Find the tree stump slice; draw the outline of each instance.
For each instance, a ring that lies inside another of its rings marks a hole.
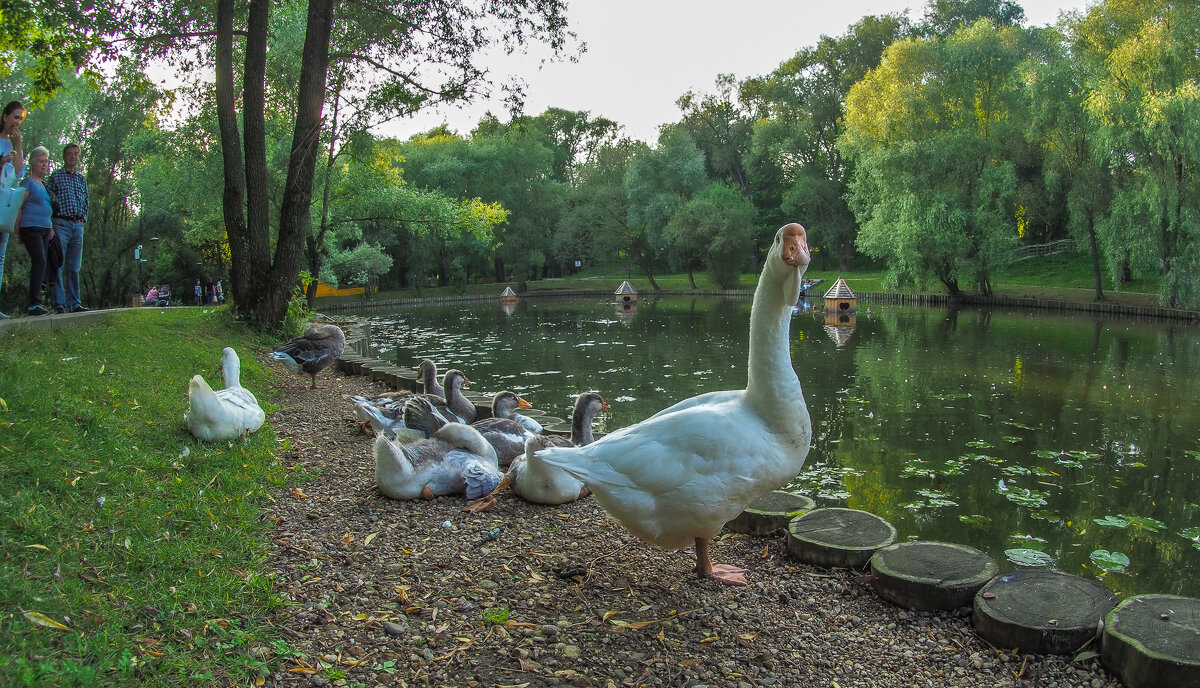
[[[873,575],[873,587],[881,597],[906,608],[926,611],[949,610],[971,606],[975,593],[999,573],[999,567],[991,557],[977,549],[964,545],[927,541],[911,541],[891,545],[875,552],[870,561]]]
[[[422,385],[419,379],[419,371],[409,368],[401,368],[398,374],[398,378],[396,390],[416,392],[421,390]]]
[[[876,515],[863,511],[844,508],[821,508],[807,513],[791,520],[788,526],[787,539],[789,552],[799,561],[825,567],[864,568],[876,550],[894,543],[897,531],[890,523]]]
[[[768,493],[757,500],[745,509],[742,514],[726,524],[726,528],[733,532],[754,535],[767,535],[781,529],[786,528],[791,519],[813,510],[816,506],[814,501],[809,497],[781,490],[777,490]]]
[[[1119,602],[1117,596],[1096,582],[1058,571],[1025,569],[1001,575],[982,588],[975,597],[972,622],[979,635],[999,648],[1008,649],[1015,648],[1022,652],[1044,654],[1066,654],[1075,652],[1097,636],[1102,618]]]
[[[1162,594],[1146,594],[1129,598],[1107,614],[1103,635],[1102,663],[1117,674],[1128,688],[1168,687],[1173,688],[1200,688],[1200,599]]]

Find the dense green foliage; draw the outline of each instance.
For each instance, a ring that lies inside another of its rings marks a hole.
[[[84,281],[89,303],[119,303],[154,280],[182,287],[196,279],[231,278],[243,317],[266,298],[258,319],[273,320],[300,271],[330,285],[392,288],[465,287],[478,281],[528,281],[600,266],[638,269],[656,289],[656,274],[705,272],[721,283],[752,271],[775,228],[794,219],[808,226],[815,255],[846,271],[861,267],[885,269],[892,287],[990,293],[1025,246],[1071,238],[1091,256],[1094,299],[1144,279],[1159,285],[1161,303],[1191,308],[1200,302],[1200,180],[1197,176],[1200,10],[1177,0],[1105,0],[1050,27],[1027,27],[1021,7],[1009,0],[929,0],[923,17],[865,16],[839,36],[824,36],[766,75],[720,75],[711,91],[679,95],[680,120],[663,124],[656,142],[623,139],[620,124],[596,114],[551,108],[537,115],[487,116],[469,133],[438,128],[400,141],[380,135],[380,125],[434,103],[468,99],[489,86],[474,58],[488,45],[541,39],[560,51],[570,41],[562,5],[507,0],[490,6],[504,21],[475,36],[489,15],[464,6],[443,17],[421,2],[396,15],[379,14],[379,5],[345,1],[218,3],[230,16],[185,0],[158,0],[133,6],[100,2],[94,14],[49,13],[46,26],[6,27],[2,48],[18,57],[3,85],[37,103],[25,125],[27,145],[79,139],[95,196]],[[102,86],[63,70],[49,92],[43,62],[26,55],[31,39],[55,28],[83,26],[97,45],[68,41],[72,65],[139,46],[139,57],[168,60],[187,84],[163,93],[132,63],[115,70]],[[332,17],[325,70],[309,67],[314,12]],[[24,256],[10,247],[2,309],[19,298]],[[325,95],[315,112],[298,85],[323,74]],[[219,86],[212,89],[212,50],[229,47]],[[438,74],[408,70],[422,59],[444,67]],[[213,37],[219,21],[229,22],[228,45]],[[145,263],[130,261],[139,243]]]

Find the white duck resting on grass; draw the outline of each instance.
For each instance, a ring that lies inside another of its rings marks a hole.
[[[789,335],[792,310],[799,296],[802,275],[810,261],[805,229],[794,222],[778,229],[755,290],[751,314],[747,389],[706,393],[680,402],[639,423],[618,430],[583,448],[553,447],[536,452],[538,457],[582,480],[603,508],[634,535],[653,545],[671,550],[695,545],[697,574],[726,584],[745,585],[744,569],[711,563],[709,544],[725,523],[739,515],[754,499],[788,482],[801,470],[811,444],[811,422],[800,384],[791,362]]]
[[[469,426],[459,423],[450,423],[438,430],[433,437],[410,443],[397,443],[381,435],[376,440],[374,450],[376,461],[376,480],[381,493],[393,499],[408,500],[419,498],[432,499],[437,496],[463,494],[469,499],[475,499],[492,491],[503,477],[497,466],[494,450],[478,432]]]
[[[225,347],[222,352],[221,365],[224,389],[213,391],[200,374],[190,380],[188,389],[189,409],[185,415],[185,421],[191,434],[204,441],[223,441],[250,434],[258,430],[265,421],[265,414],[253,393],[240,385],[240,360],[233,348]]]
[[[345,340],[344,332],[337,326],[332,324],[314,324],[305,331],[303,336],[294,339],[278,347],[272,354],[272,358],[281,361],[286,369],[296,375],[307,374],[311,376],[313,389],[317,388],[316,376],[331,365],[344,352]]]
[[[519,496],[532,503],[552,505],[568,503],[586,496],[587,490],[583,483],[562,469],[547,464],[535,453],[543,449],[556,446],[585,446],[593,442],[592,422],[596,415],[611,408],[598,393],[588,392],[578,397],[572,416],[572,439],[554,435],[532,435],[525,442],[524,455],[513,462],[502,481],[490,494],[464,507],[464,511],[475,513],[491,510],[498,502],[500,494],[509,487]]]

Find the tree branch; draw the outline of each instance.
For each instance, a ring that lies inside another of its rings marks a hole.
[[[383,64],[371,58],[364,55],[353,53],[336,53],[331,55],[331,59],[346,59],[362,61],[401,80],[411,86],[426,93],[440,96],[444,94],[441,91],[424,86],[413,79],[408,75],[397,70],[390,68]]]

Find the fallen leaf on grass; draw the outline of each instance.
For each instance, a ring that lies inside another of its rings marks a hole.
[[[373,540],[378,534],[378,532],[372,533],[365,537],[363,541],[363,545],[364,547],[370,544]]]
[[[321,670],[317,668],[303,667],[294,667],[289,669],[288,668],[288,673],[309,675],[313,675],[317,673]]]
[[[37,611],[26,611],[22,614],[31,622],[40,626],[66,631],[71,630],[62,623],[56,621]]]
[[[24,547],[29,548],[37,549],[49,552],[49,548],[41,544],[31,544]]]

